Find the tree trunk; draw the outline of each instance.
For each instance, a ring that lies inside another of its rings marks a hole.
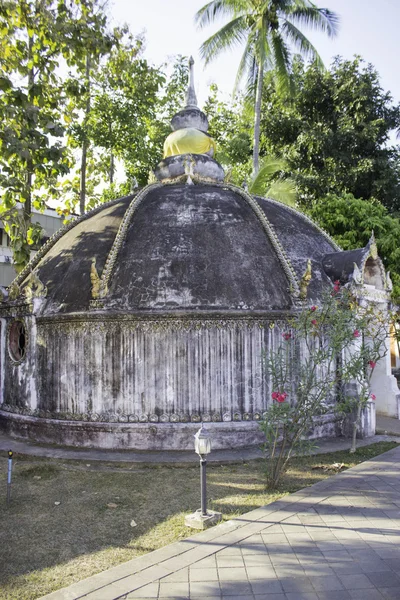
[[[114,157],[113,152],[111,151],[110,155],[110,159],[109,178],[109,183],[112,185],[114,181],[114,174],[115,170]]]
[[[80,213],[82,216],[85,212],[86,198],[86,183],[87,161],[87,156],[89,145],[87,130],[87,123],[89,116],[91,106],[90,89],[90,56],[88,53],[86,60],[86,82],[87,96],[84,120],[84,139],[82,147],[80,179]]]
[[[253,160],[253,177],[255,177],[259,170],[259,154],[260,132],[261,108],[262,95],[263,81],[263,65],[259,65],[258,71],[256,96],[255,109],[254,132]]]
[[[110,118],[108,127],[109,129],[109,139],[111,144],[110,153],[109,177],[109,182],[112,186],[114,180],[115,166],[114,156],[113,151],[113,138],[112,123]]]
[[[33,171],[32,157],[29,155],[26,166],[27,166],[26,177],[26,196],[24,206],[24,216],[27,223],[31,223],[32,201],[32,193]],[[34,70],[32,66],[28,73],[28,97],[29,101],[33,104],[32,92],[34,84]],[[28,43],[28,61],[32,60],[32,51],[34,40],[30,35]]]
[[[362,408],[360,402],[358,402],[357,409],[357,413],[356,418],[353,425],[352,444],[351,446],[350,453],[355,453],[356,451],[356,446],[357,432],[359,428],[361,420],[361,412]]]

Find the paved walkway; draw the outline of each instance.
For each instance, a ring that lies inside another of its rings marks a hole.
[[[157,599],[248,600],[361,600],[400,599],[400,446],[376,458],[259,509],[146,555],[123,564],[44,597],[48,600],[74,600]]]

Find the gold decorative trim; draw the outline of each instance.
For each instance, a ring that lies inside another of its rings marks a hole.
[[[36,273],[33,270],[27,279],[27,284],[23,291],[26,298],[29,302],[34,298],[43,298],[47,296],[47,288],[41,281]]]
[[[311,280],[312,274],[311,260],[309,258],[307,262],[307,267],[301,279],[300,286],[300,299],[305,300],[307,296],[307,292],[309,284]]]
[[[110,251],[107,257],[99,282],[96,282],[96,288],[95,292],[97,295],[92,297],[95,299],[107,297],[110,282],[118,255],[126,238],[127,233],[134,214],[149,192],[162,187],[162,183],[154,183],[148,185],[139,192],[132,200],[122,219]]]

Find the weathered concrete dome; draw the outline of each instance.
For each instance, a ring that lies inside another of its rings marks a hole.
[[[257,423],[270,402],[271,384],[264,372],[263,356],[280,336],[279,323],[303,301],[316,303],[330,281],[323,269],[323,257],[338,250],[326,234],[301,213],[272,200],[253,197],[242,189],[225,184],[155,183],[137,193],[102,206],[66,226],[43,247],[10,288],[10,296],[3,305],[3,336],[9,348],[3,366],[2,407],[9,431],[41,440],[86,446],[147,448],[191,448],[194,431],[200,421],[209,422],[214,430],[214,446],[221,447],[251,444],[260,439]]]
[[[308,293],[310,300],[317,300],[328,278],[322,268],[322,258],[336,249],[333,242],[302,214],[272,200],[252,197],[237,187],[209,185],[161,185],[155,184],[136,195],[125,197],[93,211],[72,225],[35,259],[34,272],[48,290],[40,310],[41,316],[89,311],[93,305],[91,270],[93,261],[99,277],[103,274],[107,290],[98,294],[97,307],[120,312],[150,311],[156,313],[167,311],[271,311],[290,309],[297,296],[296,288],[307,268],[307,261],[311,258],[312,277]],[[23,288],[27,281],[22,274],[20,280]]]

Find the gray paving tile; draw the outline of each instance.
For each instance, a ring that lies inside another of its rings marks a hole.
[[[270,594],[277,593],[283,593],[283,589],[280,581],[271,579],[269,580],[255,580],[251,582],[251,588],[254,595]]]
[[[291,578],[300,576],[301,577],[306,577],[305,570],[301,565],[292,565],[277,565],[274,567],[277,575],[279,579],[287,577]]]
[[[367,574],[368,579],[378,588],[383,587],[387,588],[392,587],[396,587],[400,588],[400,577],[396,574],[392,572],[371,572]]]
[[[264,543],[269,544],[284,544],[288,543],[288,539],[284,533],[269,533],[268,530],[264,533],[262,533],[262,536]]]
[[[275,569],[270,565],[266,565],[262,566],[257,566],[253,567],[249,566],[246,566],[247,576],[250,581],[260,579],[277,579],[277,575]]]
[[[252,597],[256,600],[287,600],[287,596],[285,594],[281,593],[270,593],[272,594],[267,594],[255,595]]]
[[[317,592],[322,591],[332,591],[343,590],[344,587],[339,578],[334,574],[328,575],[312,577],[311,581],[314,588]]]
[[[210,581],[210,582],[214,581],[218,581],[218,572],[216,568],[206,568],[202,569],[196,569],[190,570],[189,574],[189,578],[190,582],[203,581],[204,582]]]
[[[185,582],[168,582],[166,583],[160,582],[159,596],[165,598],[189,597],[189,584]]]
[[[191,569],[198,568],[205,568],[216,567],[216,557],[215,555],[211,555],[192,564],[190,566]]]
[[[285,594],[283,593],[266,593],[268,594],[263,594],[259,595],[259,594],[252,596],[256,600],[286,600],[287,598]]]
[[[380,591],[375,588],[371,588],[367,589],[349,590],[349,593],[352,600],[382,600],[383,597]]]
[[[358,562],[359,566],[361,567],[362,571],[366,573],[382,572],[391,571],[391,569],[387,561],[382,560],[372,561],[363,561],[363,560]],[[399,567],[400,569],[400,562]]]
[[[400,600],[400,588],[381,588],[380,591],[382,595],[385,600]]]
[[[246,555],[243,557],[244,561],[245,567],[264,566],[271,566],[271,562],[269,557],[265,552],[264,554]]]
[[[236,546],[227,546],[229,547],[225,548],[217,553],[218,556],[240,556],[242,555],[240,547]]]
[[[344,574],[361,574],[365,572],[363,568],[362,569],[362,564],[353,561],[351,562],[345,562],[329,563],[334,572],[339,575]]]
[[[220,581],[247,581],[247,576],[245,568],[236,567],[234,568],[224,567],[218,569],[218,573]]]
[[[325,560],[332,562],[336,562],[340,561],[343,562],[345,561],[350,562],[354,561],[354,558],[346,551],[348,550],[345,550],[341,551],[324,551],[323,553]]]
[[[248,595],[252,593],[252,588],[249,582],[231,581],[221,581],[220,584],[221,593],[224,598],[227,596],[231,596]]]
[[[221,598],[221,596],[220,595],[216,596],[194,596],[190,595],[190,600],[220,600]]]
[[[157,581],[156,583],[152,583],[145,586],[134,591],[127,595],[127,600],[135,599],[142,598],[140,599],[147,598],[158,598],[159,587],[159,583]]]
[[[229,567],[233,568],[234,567],[244,567],[244,561],[242,555],[224,555],[222,556],[218,554],[216,556],[217,566],[218,568]]]
[[[296,592],[292,592],[290,593],[286,593],[286,596],[287,600],[319,600],[317,595],[315,592],[301,593]]]
[[[220,596],[220,586],[218,582],[190,582],[189,586],[190,596],[191,600],[194,597],[205,597]]]
[[[342,574],[338,576],[343,585],[347,589],[359,589],[375,587],[368,578],[365,574]]]
[[[298,576],[293,578],[283,578],[279,580],[285,593],[292,592],[313,592],[314,590],[313,586],[309,577]]]
[[[244,595],[236,596],[229,595],[231,596],[223,596],[224,598],[224,600],[254,600],[254,598],[253,594],[249,594],[251,595]]]
[[[163,583],[170,582],[187,582],[189,579],[189,568],[185,568],[180,570],[173,573],[172,574],[165,577],[161,580]]]
[[[318,591],[317,595],[318,595],[319,600],[351,600],[351,598],[350,593],[346,590],[331,590],[329,591]]]

